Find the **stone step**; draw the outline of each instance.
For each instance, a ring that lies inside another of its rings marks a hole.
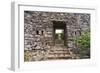
[[[60,55],[64,55],[62,56],[69,55],[70,55],[70,52],[68,51],[52,51],[54,52],[49,52],[48,56],[49,55],[55,55],[53,56],[58,55],[59,56]]]
[[[57,58],[62,57],[72,57],[70,55],[66,55],[63,54],[59,55],[49,55],[48,58],[54,57],[55,58],[56,58],[59,57]]]
[[[57,59],[55,60],[60,59],[58,60],[63,59],[72,59],[72,57],[50,57],[46,59],[51,60]]]
[[[48,59],[70,59],[73,58],[69,55],[54,55],[56,56],[52,55],[50,55],[49,54]]]
[[[69,57],[70,55],[70,53],[68,52],[50,52],[48,55],[48,57]]]
[[[64,53],[69,54],[69,51],[51,51],[48,53]]]
[[[70,51],[67,49],[50,49],[50,51]]]
[[[48,56],[48,59],[71,59],[72,58],[69,50],[63,45],[57,45],[59,44],[56,45],[50,49]]]
[[[53,48],[49,50],[66,50],[67,51],[69,49],[63,48]]]
[[[63,45],[58,45],[57,47],[57,45],[51,48],[65,48],[63,49],[67,48],[66,49],[68,48]]]

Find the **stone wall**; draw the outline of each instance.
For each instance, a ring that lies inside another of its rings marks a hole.
[[[75,43],[74,41],[73,43],[73,38],[80,36],[86,29],[90,27],[90,14],[80,13],[69,13],[65,12],[67,13],[57,12],[48,12],[32,11],[24,11],[24,46],[25,50],[30,50],[31,52],[31,50],[37,53],[37,49],[39,53],[39,51],[42,51],[46,53],[47,53],[47,52],[53,45],[53,21],[64,21],[66,23],[67,37],[66,43],[68,44],[67,47],[68,48],[72,48],[72,49],[76,48]]]

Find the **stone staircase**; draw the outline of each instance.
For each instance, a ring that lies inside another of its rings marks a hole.
[[[49,61],[51,59],[72,59],[73,57],[72,52],[68,49],[62,44],[57,44],[49,50],[48,57]]]

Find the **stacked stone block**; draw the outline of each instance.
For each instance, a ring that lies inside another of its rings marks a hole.
[[[24,47],[25,51],[31,51],[32,53],[31,59],[29,61],[42,60],[46,60],[47,58],[47,56],[49,49],[53,47],[53,38],[54,40],[53,33],[53,21],[64,21],[66,24],[66,37],[67,35],[66,42],[67,40],[66,44],[68,44],[67,47],[68,48],[74,49],[78,47],[75,46],[75,42],[73,40],[74,38],[80,36],[89,26],[90,28],[90,14],[82,13],[75,13],[59,12],[50,12],[34,11],[24,11]],[[25,60],[27,61],[29,60]]]

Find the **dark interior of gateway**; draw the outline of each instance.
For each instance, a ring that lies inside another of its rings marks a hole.
[[[67,41],[66,43],[67,37],[66,24],[64,21],[53,21],[53,38],[54,36],[53,43],[55,45],[59,45],[57,44],[67,46]]]

